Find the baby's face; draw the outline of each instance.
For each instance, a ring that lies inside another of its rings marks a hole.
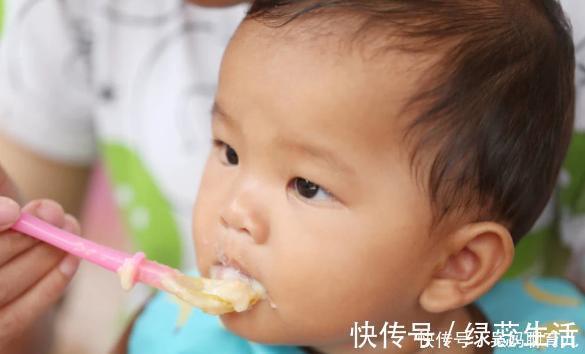
[[[361,50],[342,48],[338,39],[287,38],[282,32],[248,20],[238,31],[227,51],[222,66],[212,123],[215,145],[208,159],[194,214],[194,228],[198,265],[202,274],[208,276],[210,267],[222,263],[235,267],[264,285],[271,300],[260,302],[246,312],[222,315],[223,322],[232,331],[253,341],[316,346],[338,345],[353,342],[348,333],[354,321],[414,321],[420,314],[417,299],[431,272],[439,241],[428,235],[431,213],[426,194],[413,179],[407,150],[402,139],[406,119],[399,118],[399,110],[412,93],[418,76],[409,57],[398,53],[384,54],[385,60],[367,60]]]

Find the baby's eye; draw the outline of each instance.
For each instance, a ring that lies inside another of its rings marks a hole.
[[[223,163],[229,165],[238,165],[239,161],[239,158],[237,152],[229,145],[221,141],[217,140],[213,143],[220,148],[221,154],[221,158]]]
[[[315,200],[330,200],[334,198],[328,191],[316,184],[308,180],[303,178],[298,177],[291,180],[291,188],[293,188],[297,194],[306,199]]]

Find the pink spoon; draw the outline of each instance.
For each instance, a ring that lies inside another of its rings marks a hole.
[[[120,251],[98,244],[66,231],[58,228],[31,215],[26,213],[22,213],[19,219],[12,227],[12,229],[52,245],[71,254],[91,262],[113,272],[119,272],[122,267],[126,265],[131,265],[130,270],[130,287],[137,282],[141,282],[162,290],[168,291],[162,283],[162,279],[181,275],[179,271],[164,265],[151,261],[145,259],[143,253],[138,253],[134,255]]]
[[[170,293],[174,295],[188,305],[197,307],[208,313],[217,315],[234,311],[242,311],[246,309],[264,296],[264,290],[253,289],[250,284],[246,285],[248,291],[240,290],[245,297],[246,304],[245,308],[237,306],[233,301],[220,296],[217,292],[224,291],[224,295],[230,296],[225,291],[230,291],[230,282],[225,282],[188,276],[175,269],[152,261],[146,260],[143,253],[137,253],[133,255],[104,246],[58,228],[27,213],[22,213],[17,222],[13,225],[12,229],[52,245],[78,257],[87,260],[104,268],[119,274],[123,287],[128,290],[137,282],[141,282]],[[222,284],[227,286],[222,291]]]

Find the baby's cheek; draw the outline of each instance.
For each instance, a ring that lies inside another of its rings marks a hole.
[[[377,321],[381,310],[378,306],[366,292],[360,290],[359,284],[353,284],[343,278],[332,274],[329,278],[308,278],[303,280],[294,280],[299,283],[297,289],[284,294],[287,298],[282,299],[276,310],[286,323],[290,325],[288,329],[289,333],[305,343],[309,344],[321,341],[332,341],[347,340],[347,336],[354,321]],[[390,305],[384,301],[384,305]]]
[[[269,285],[269,295],[276,306],[276,310],[286,323],[294,325],[294,331],[301,337],[310,337],[317,333],[322,336],[336,336],[339,331],[347,332],[345,327],[356,314],[354,306],[346,310],[348,303],[361,301],[355,288],[345,279],[343,275],[319,261],[313,262],[301,261],[282,265],[280,276],[272,281]]]
[[[194,241],[195,251],[198,269],[203,272],[204,270],[204,266],[208,266],[213,262],[215,238],[217,233],[217,231],[213,229],[214,217],[210,211],[212,207],[207,204],[203,203],[197,206],[193,216],[192,236]]]
[[[297,269],[301,272],[307,272],[307,277],[299,278],[291,274],[298,283],[297,294],[300,288],[306,296],[297,299],[297,313],[312,318],[319,318],[314,325],[319,327],[314,329],[333,338],[341,334],[346,336],[353,322],[366,320],[374,322],[394,320],[406,316],[407,311],[416,303],[416,293],[408,288],[407,275],[400,258],[384,252],[371,252],[369,258],[350,253],[322,260],[323,263],[317,262],[312,270],[304,269]],[[387,262],[388,257],[397,259],[397,263]],[[295,297],[291,297],[290,301],[295,301]]]
[[[211,159],[206,165],[204,174],[201,181],[195,205],[192,214],[193,236],[197,247],[208,245],[212,242],[217,233],[217,225],[219,225],[219,213],[223,205],[223,197],[225,194],[224,190],[228,188],[226,178],[224,177],[220,178],[221,174],[221,168]]]

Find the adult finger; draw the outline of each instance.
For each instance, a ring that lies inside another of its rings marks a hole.
[[[22,209],[23,212],[29,213],[57,227],[62,228],[65,222],[65,213],[61,205],[56,202],[52,200],[46,199],[39,199],[30,202],[25,205]]]
[[[12,301],[31,287],[60,262],[64,256],[64,252],[44,243],[39,243],[34,246],[14,256],[0,268],[0,307],[4,306]],[[60,205],[55,202],[48,200],[37,200],[28,204],[22,209],[58,227],[63,227],[66,222],[66,217],[64,212]],[[75,224],[69,227],[76,228]],[[69,225],[73,221],[69,219]],[[4,256],[1,258],[8,258]]]
[[[32,237],[15,232],[6,232],[2,233],[0,228],[0,267],[1,267],[25,251],[38,244],[38,241]],[[61,206],[57,203],[50,200],[42,199],[33,201],[27,204],[22,210],[32,214],[58,227],[63,227],[65,224],[66,216]],[[14,214],[14,202],[6,198],[0,197],[0,223],[1,225],[2,214],[7,215],[11,213],[13,215],[5,217],[6,225],[11,226],[18,217],[19,213],[18,211]],[[2,207],[3,199],[5,204],[9,206],[10,213],[6,212],[2,213]]]
[[[18,218],[20,214],[20,208],[16,202],[8,197],[0,196],[0,232],[8,229],[15,223]]]
[[[9,262],[0,269],[0,308],[10,303],[20,296],[33,286],[49,272],[58,265],[65,255],[64,253],[54,248],[39,243],[38,245],[25,252]]]
[[[6,342],[20,334],[24,330],[29,327],[58,300],[63,294],[68,284],[77,270],[79,262],[74,256],[67,256],[59,265],[53,269],[35,285],[20,298],[4,308],[0,309],[0,350]]]
[[[10,232],[6,232],[0,233],[0,268],[13,259],[40,242],[32,237],[24,236],[19,233],[15,232]]]

